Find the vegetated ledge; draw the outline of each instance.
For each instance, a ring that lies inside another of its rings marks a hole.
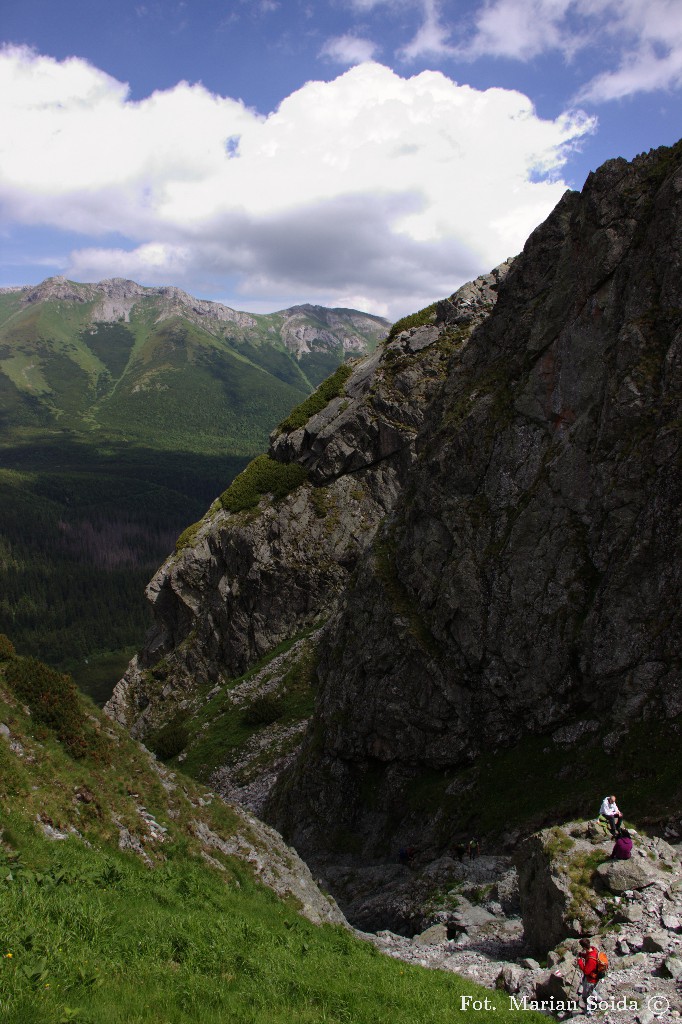
[[[346,382],[352,374],[352,365],[346,361],[340,365],[334,373],[319,385],[315,392],[302,403],[294,408],[290,414],[277,426],[277,433],[290,433],[306,424],[311,417],[323,410],[332,399],[339,397],[344,393],[344,387]]]
[[[256,507],[264,494],[271,494],[275,501],[281,500],[304,483],[308,476],[306,469],[296,463],[281,463],[264,454],[254,459],[223,493],[218,501],[226,511],[234,513]]]

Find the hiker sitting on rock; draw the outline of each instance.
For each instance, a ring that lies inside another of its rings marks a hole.
[[[617,838],[619,828],[622,821],[623,817],[617,805],[615,796],[606,796],[602,802],[600,810],[600,815],[606,819],[609,825],[613,838]]]
[[[583,975],[581,993],[585,1001],[585,1015],[592,1016],[593,1010],[590,999],[601,977],[598,972],[599,960],[599,951],[590,943],[589,939],[584,938],[579,941],[583,951],[577,962],[579,968]]]
[[[620,829],[611,854],[611,859],[618,860],[626,860],[631,858],[633,845],[633,841],[628,831],[624,829]]]

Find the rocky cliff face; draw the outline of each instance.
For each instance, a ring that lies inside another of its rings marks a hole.
[[[276,431],[271,439],[270,458],[279,465],[294,463],[304,469],[308,480],[278,502],[265,494],[256,508],[231,513],[217,503],[196,530],[191,543],[168,560],[147,588],[157,625],[116,690],[106,709],[142,737],[183,709],[196,708],[203,688],[225,686],[279,644],[308,629],[317,633],[333,613],[384,517],[392,510],[415,454],[415,440],[432,396],[441,385],[449,357],[489,313],[508,265],[473,282],[442,305],[449,310],[459,310],[460,320],[454,333],[444,321],[404,331],[374,355],[355,365],[341,393],[297,429]]]
[[[485,791],[492,756],[520,747],[531,796],[544,782],[541,760],[563,750],[551,771],[564,770],[580,749],[608,759],[635,724],[679,731],[682,696],[680,681],[680,472],[682,145],[627,161],[613,160],[589,178],[582,193],[568,193],[511,266],[466,287],[353,371],[343,393],[296,431],[274,435],[269,456],[279,464],[295,463],[307,471],[307,481],[279,502],[263,497],[257,510],[234,513],[214,509],[197,530],[192,545],[170,560],[149,587],[157,628],[108,708],[141,737],[181,705],[196,708],[202,686],[223,686],[282,640],[319,626],[316,710],[299,757],[282,775],[265,813],[307,855],[336,851],[381,855],[411,841],[441,849],[471,824],[490,794],[514,781],[519,761]],[[522,786],[522,806],[501,806],[495,825],[536,807]]]
[[[450,820],[441,822],[441,841],[462,826],[460,802],[472,780],[456,773],[533,733],[570,744],[591,731],[607,750],[638,720],[678,722],[682,704],[680,665],[680,566],[682,329],[681,325],[682,145],[635,159],[611,161],[588,179],[582,194],[568,193],[545,223],[534,232],[504,281],[493,313],[451,359],[416,440],[417,457],[391,515],[382,526],[334,625],[319,666],[320,688],[313,731],[294,774],[283,783],[269,813],[303,850],[317,850],[349,833],[358,848],[379,853],[404,833],[433,835],[433,814],[443,810],[414,798],[425,778],[449,782]]]

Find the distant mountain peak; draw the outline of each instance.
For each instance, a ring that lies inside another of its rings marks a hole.
[[[254,329],[270,316],[283,317],[285,322],[296,321],[295,341],[289,345],[286,339],[295,335],[291,329],[283,331],[284,344],[299,357],[301,353],[311,351],[308,341],[317,340],[324,346],[338,343],[340,339],[317,329],[317,323],[336,333],[345,323],[350,329],[346,341],[359,330],[366,342],[372,335],[375,342],[390,326],[390,321],[375,315],[352,309],[332,308],[306,303],[281,310],[274,314],[251,314],[212,300],[200,299],[173,285],[157,286],[143,286],[127,278],[114,277],[91,283],[73,282],[63,275],[54,275],[37,284],[0,289],[0,294],[21,293],[24,305],[53,300],[81,303],[95,302],[91,322],[128,322],[134,306],[141,301],[158,300],[161,306],[157,322],[177,313],[205,326],[207,321],[234,323],[239,329]],[[364,349],[363,338],[342,347],[358,352]],[[297,326],[301,320],[316,322],[301,333]]]

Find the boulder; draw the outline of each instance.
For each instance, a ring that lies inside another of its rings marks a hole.
[[[452,923],[459,928],[468,931],[474,928],[480,927],[496,920],[493,914],[489,912],[482,907],[472,904],[463,897],[459,897],[459,905],[454,913],[451,917]]]
[[[535,986],[535,995],[538,1000],[549,1000],[553,1002],[567,1001],[575,996],[575,989],[572,982],[574,971],[572,965],[567,965],[568,969],[564,972],[558,966],[540,977]]]
[[[610,892],[617,895],[621,895],[628,890],[639,890],[651,885],[656,881],[659,876],[655,868],[647,860],[608,861],[597,868],[596,873],[601,884]]]
[[[541,969],[541,967],[537,960],[529,957],[523,958],[520,962],[520,966],[532,971],[536,971]]]
[[[526,941],[532,952],[542,955],[568,938],[588,934],[597,927],[599,920],[594,908],[574,892],[571,874],[571,868],[575,857],[593,853],[593,846],[587,840],[574,840],[569,834],[572,826],[568,825],[565,829],[555,827],[533,834],[519,846],[515,859],[519,880],[519,897]]]
[[[446,926],[439,924],[435,924],[418,935],[414,936],[413,940],[417,945],[430,946],[439,945],[447,940],[448,936]]]
[[[641,952],[624,957],[612,967],[616,970],[625,970],[642,965],[646,963],[646,956]]]
[[[661,920],[664,928],[669,931],[678,932],[682,929],[682,924],[679,917],[669,914],[663,914]]]
[[[663,951],[667,949],[669,941],[669,937],[666,931],[657,931],[646,934],[643,939],[642,947],[645,952],[654,953]]]
[[[665,977],[673,979],[676,982],[682,982],[682,957],[678,956],[668,956],[661,966],[661,974]]]
[[[643,910],[640,904],[627,904],[620,906],[616,912],[616,920],[620,922],[637,923],[641,921],[643,917]]]
[[[495,988],[503,990],[511,994],[519,993],[525,978],[525,973],[523,969],[513,964],[504,964],[495,981]]]

